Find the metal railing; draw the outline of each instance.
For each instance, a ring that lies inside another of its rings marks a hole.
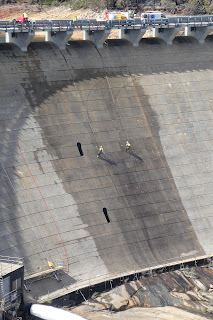
[[[88,20],[84,19],[76,21],[70,20],[43,20],[29,21],[22,23],[15,21],[0,21],[0,32],[20,32],[53,31],[65,31],[86,30],[88,31],[116,29],[138,29],[154,27],[162,27],[169,28],[189,26],[200,27],[213,26],[213,15],[206,15],[202,16],[187,16],[173,17],[158,19],[154,19],[150,20],[137,18],[130,20],[100,20],[92,19]]]
[[[213,264],[213,254],[202,256],[196,256],[180,260],[180,257],[174,257],[170,259],[159,261],[159,263],[151,267],[147,267],[146,265],[136,266],[132,265],[132,270],[127,268],[126,271],[119,272],[119,267],[113,271],[109,273],[105,270],[103,274],[99,274],[95,276],[83,271],[80,277],[72,275],[75,280],[72,284],[66,285],[62,288],[52,292],[49,292],[45,295],[38,298],[40,303],[44,302],[48,300],[52,300],[72,292],[76,292],[82,289],[88,288],[88,292],[90,292],[90,288],[98,284],[102,284],[107,283],[111,285],[111,290],[118,279],[120,282],[128,281],[128,279],[137,280],[145,276],[154,276],[158,273],[160,273],[177,269],[182,270],[187,270],[187,265],[190,264],[194,266],[201,264],[211,269]],[[188,273],[187,275],[192,275]]]
[[[0,301],[0,311],[6,311],[10,309],[13,305],[17,303],[18,298],[18,294],[17,289],[14,290],[6,294],[5,293],[3,297]]]
[[[24,277],[24,278],[28,278],[32,276],[32,277],[35,276],[35,278],[37,274],[42,274],[42,272],[44,272],[48,270],[53,270],[53,271],[59,268],[63,268],[64,264],[62,260],[55,260],[57,261],[53,261],[53,266],[51,267],[48,266],[48,264],[38,267],[40,268],[34,269],[29,269],[25,270]]]

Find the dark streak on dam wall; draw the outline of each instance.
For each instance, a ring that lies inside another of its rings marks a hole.
[[[174,45],[168,46],[156,39],[143,39],[138,47],[131,47],[126,41],[110,39],[103,49],[97,50],[92,43],[85,41],[71,41],[65,52],[61,52],[53,45],[45,43],[32,43],[27,53],[20,52],[15,46],[0,44],[0,84],[1,88],[0,121],[1,150],[0,159],[1,198],[0,255],[25,257],[26,270],[42,268],[48,261],[65,260],[63,248],[56,229],[16,145],[11,129],[13,129],[21,150],[57,225],[68,255],[71,281],[92,279],[98,276],[102,277],[171,262],[211,254],[213,250],[212,178],[213,138],[212,116],[213,94],[212,90],[213,76],[213,41],[210,36],[202,46],[192,39],[175,38]],[[103,159],[97,159],[97,148],[101,144],[104,148]],[[130,154],[125,152],[124,147],[126,140],[130,141],[132,149]],[[109,224],[103,212],[103,208],[107,209]],[[80,155],[77,143],[81,144],[83,156]],[[52,289],[59,287],[55,282]]]

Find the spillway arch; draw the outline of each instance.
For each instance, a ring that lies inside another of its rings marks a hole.
[[[68,276],[64,275],[61,284],[48,283],[48,291],[53,291],[74,284],[96,282],[113,276],[159,265],[212,254],[211,215],[211,193],[206,182],[211,168],[210,162],[211,154],[207,148],[208,137],[211,133],[211,92],[203,77],[204,71],[211,80],[211,60],[208,55],[212,45],[211,39],[202,47],[193,42],[180,39],[171,48],[157,40],[147,40],[138,48],[130,47],[126,41],[110,41],[108,50],[98,50],[88,42],[72,42],[63,55],[53,44],[31,44],[29,53],[21,53],[13,47],[3,45],[1,71],[3,75],[1,83],[3,87],[1,114],[2,146],[2,217],[0,254],[25,257],[26,270],[38,270],[49,261],[65,260],[64,250],[56,229],[48,215],[39,193],[33,185],[11,133],[8,129],[12,128],[18,143],[58,227],[67,253],[70,272]],[[122,148],[128,138],[133,148],[133,155],[126,154]],[[97,159],[97,144],[104,144],[104,159]],[[48,292],[46,284],[41,288],[34,286],[36,294]],[[80,157],[77,145],[80,141],[85,154]],[[199,123],[204,124],[203,139],[198,128]],[[108,223],[102,211],[105,207],[110,218]],[[201,197],[198,193],[201,189],[205,191]],[[194,145],[200,147],[190,152]],[[201,162],[206,154],[204,166]]]

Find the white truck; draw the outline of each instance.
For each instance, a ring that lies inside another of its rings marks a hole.
[[[130,11],[126,12],[122,12],[123,11],[119,12],[109,12],[111,13],[105,12],[104,19],[105,20],[129,20],[134,19],[134,13]]]
[[[163,21],[165,24],[168,23],[168,19],[162,12],[158,11],[148,11],[141,14],[141,21],[145,24],[156,21],[158,22]],[[134,15],[133,11],[132,11],[108,12],[106,11],[104,15],[104,20],[110,20],[108,21],[117,20],[132,20],[134,19]]]
[[[141,20],[142,20],[146,23],[151,22],[155,20],[168,20],[164,14],[162,12],[158,11],[148,11],[141,14]]]

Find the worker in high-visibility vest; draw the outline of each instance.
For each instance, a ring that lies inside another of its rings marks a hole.
[[[130,149],[131,145],[127,140],[126,142],[126,151],[128,152]]]
[[[104,15],[104,20],[108,20],[109,18],[107,10]]]
[[[99,158],[102,154],[103,152],[103,147],[101,145],[99,148],[97,157]]]
[[[25,22],[29,21],[28,20],[28,16],[26,12],[23,12],[22,16],[24,17]]]

